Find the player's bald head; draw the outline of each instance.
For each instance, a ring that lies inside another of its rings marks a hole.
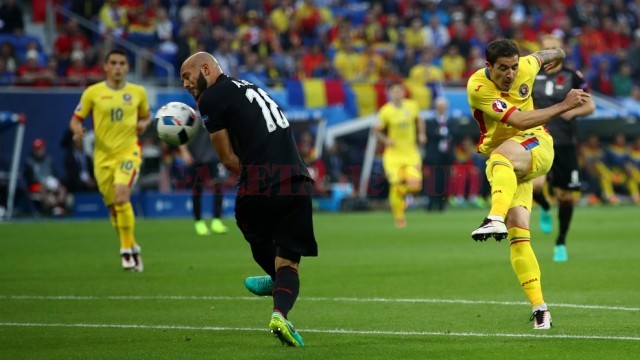
[[[211,54],[204,52],[199,52],[192,55],[183,62],[180,71],[180,75],[183,83],[183,87],[189,91],[197,101],[204,90],[216,82],[217,78],[223,73],[216,59]]]
[[[214,56],[206,52],[197,52],[186,59],[183,63],[181,67],[181,73],[185,70],[189,69],[190,70],[196,69],[200,69],[206,66],[208,68],[213,72],[223,73],[217,61]]]

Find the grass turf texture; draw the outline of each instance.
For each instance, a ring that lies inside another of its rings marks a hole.
[[[552,312],[555,326],[549,331],[534,331],[529,321],[530,309],[509,264],[508,241],[476,243],[468,236],[486,214],[479,211],[452,211],[442,214],[410,211],[407,229],[394,229],[390,213],[318,214],[314,219],[321,257],[304,259],[301,265],[301,296],[289,316],[301,333],[307,347],[300,349],[283,348],[267,331],[272,303],[270,298],[254,298],[242,285],[245,276],[262,275],[252,260],[248,247],[235,227],[226,235],[203,237],[195,235],[191,220],[138,220],[136,232],[144,251],[145,273],[128,273],[121,270],[116,237],[107,219],[100,221],[19,222],[0,225],[0,359],[195,359],[274,359],[289,355],[309,359],[382,359],[468,358],[477,359],[516,358],[527,359],[630,358],[640,350],[640,320],[638,275],[639,253],[637,207],[577,208],[568,241],[569,263],[551,262],[555,235],[542,235],[537,225],[537,212],[532,217],[533,245],[541,265],[544,294]]]

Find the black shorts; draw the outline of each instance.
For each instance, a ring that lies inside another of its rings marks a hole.
[[[579,191],[581,188],[576,146],[574,145],[558,145],[553,147],[555,152],[553,164],[548,174],[549,184],[553,187],[574,191]]]
[[[264,242],[273,243],[284,253],[302,256],[317,256],[318,252],[313,228],[312,215],[312,182],[308,180],[297,180],[292,183],[290,194],[277,194],[278,190],[272,187],[271,195],[253,195],[249,194],[243,195],[240,190],[236,199],[235,213],[236,221],[246,240],[251,244],[256,244]]]

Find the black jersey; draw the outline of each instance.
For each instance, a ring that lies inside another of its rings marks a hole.
[[[588,86],[583,77],[579,72],[563,67],[559,72],[551,75],[546,74],[542,69],[536,76],[532,95],[535,109],[540,109],[549,107],[564,100],[567,94],[573,89],[582,89],[588,92]],[[575,121],[565,121],[559,116],[549,121],[545,126],[551,134],[554,140],[554,145],[568,145],[576,143]]]
[[[266,92],[250,82],[229,77],[223,74],[218,77],[215,83],[205,90],[200,97],[198,105],[205,126],[210,133],[227,129],[234,152],[238,155],[242,166],[239,182],[240,188],[262,191],[274,185],[293,178],[311,178],[307,169],[298,152],[292,131],[286,118],[279,107]]]

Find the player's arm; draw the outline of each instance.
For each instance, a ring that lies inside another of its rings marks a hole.
[[[143,87],[141,92],[142,98],[139,104],[138,109],[137,133],[138,135],[142,134],[146,131],[151,120],[151,114],[149,110],[149,105],[148,105],[146,92]]]
[[[582,106],[590,100],[589,94],[580,89],[572,89],[563,101],[547,108],[529,111],[521,111],[512,107],[505,114],[500,121],[509,125],[519,130],[524,130],[536,127],[544,124],[553,118],[567,112]]]
[[[180,155],[182,159],[187,166],[191,166],[193,163],[193,158],[191,153],[189,150],[187,145],[181,145],[177,148],[179,148]]]
[[[586,116],[592,114],[595,110],[595,104],[592,98],[588,98],[590,99],[584,105],[574,109],[562,114],[561,118],[566,121],[569,121],[576,117],[581,116]],[[582,89],[588,92],[588,85],[581,73],[576,70],[573,75],[573,81],[572,88],[577,89]]]
[[[416,126],[418,134],[418,143],[421,145],[425,145],[427,142],[426,123],[419,114],[416,117]]]
[[[595,104],[592,98],[590,96],[583,105],[576,108],[572,110],[566,112],[561,115],[561,118],[566,121],[570,121],[576,117],[583,116],[587,116],[591,114],[595,111]]]
[[[69,127],[73,134],[73,140],[77,140],[82,138],[86,130],[83,125],[82,123],[82,119],[78,118],[75,114],[71,118]]]
[[[80,101],[75,110],[71,118],[70,122],[69,127],[73,134],[73,139],[77,140],[82,138],[86,130],[82,123],[84,119],[88,116],[92,108],[91,95],[87,89],[81,96]]]
[[[386,146],[392,146],[394,145],[393,141],[389,138],[387,136],[386,131],[387,127],[384,114],[383,111],[379,111],[379,121],[374,127],[374,133],[378,141],[382,143]]]
[[[379,123],[374,126],[374,132],[376,137],[378,141],[382,143],[386,146],[393,146],[393,141],[386,136],[385,127],[380,123]]]
[[[562,68],[562,63],[566,56],[564,50],[557,48],[555,49],[541,50],[534,53],[533,55],[538,58],[540,64],[548,74],[552,74],[557,72]]]
[[[226,168],[235,175],[239,175],[241,171],[241,165],[239,157],[235,153],[231,145],[231,142],[228,133],[226,129],[221,129],[210,134],[210,139],[221,161]]]

